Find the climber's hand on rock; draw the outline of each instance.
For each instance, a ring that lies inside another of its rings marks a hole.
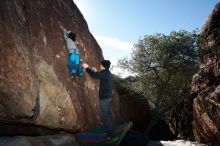
[[[66,30],[61,24],[60,27],[63,31],[67,31]]]

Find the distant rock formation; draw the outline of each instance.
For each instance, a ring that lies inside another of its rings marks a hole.
[[[133,122],[132,130],[134,130],[148,135],[148,137],[152,140],[172,140],[176,138],[170,129],[169,125],[154,112],[155,106],[155,105],[142,94],[132,89],[128,85],[135,83],[138,79],[137,77],[133,77],[131,76],[124,79],[122,79],[116,76],[114,76],[114,81],[116,89],[117,90],[120,97],[120,102],[122,110],[123,119],[125,119]],[[128,141],[124,143],[126,144],[129,143],[130,139],[128,137]]]
[[[201,33],[202,37],[202,41],[203,49],[208,50],[208,54],[204,55],[204,63],[200,65],[200,69],[198,73],[194,75],[192,83],[192,90],[196,96],[194,100],[193,107],[194,111],[193,116],[193,129],[195,138],[197,142],[207,144],[211,146],[219,146],[220,142],[220,102],[220,2],[215,7],[213,11],[208,20],[204,26]]]
[[[91,66],[99,66],[101,60],[103,59],[102,50],[93,36],[89,31],[87,24],[82,14],[72,0],[2,0],[0,7],[0,125],[23,124],[37,125],[53,129],[61,129],[72,132],[81,130],[82,131],[95,126],[100,122],[99,117],[99,107],[98,82],[89,77],[87,73],[83,78],[75,76],[71,81],[67,66],[68,52],[66,48],[62,33],[61,26],[77,34],[77,40],[80,44],[78,46],[83,62],[87,62]],[[117,93],[114,90],[114,106],[113,110],[115,119],[118,119],[120,113]]]

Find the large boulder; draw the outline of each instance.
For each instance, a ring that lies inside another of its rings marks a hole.
[[[83,61],[89,63],[90,66],[98,67],[103,57],[101,48],[89,30],[86,21],[72,0],[2,0],[0,7],[0,84],[0,125],[9,124],[28,124],[37,125],[53,129],[62,129],[67,131],[74,132],[79,130],[83,131],[95,126],[100,123],[99,112],[99,101],[98,90],[99,82],[94,80],[87,74],[82,78],[75,76],[71,81],[67,66],[68,52],[66,48],[61,26],[77,34],[78,47]],[[114,95],[113,100],[114,106],[113,110],[115,120],[120,116],[117,92],[114,91]]]
[[[206,53],[204,57],[204,62],[200,65],[200,69],[198,73],[193,76],[192,87],[192,92],[197,96],[194,100],[193,107],[194,111],[193,116],[193,129],[195,138],[197,142],[201,143],[205,143],[212,146],[220,144],[220,126],[219,122],[220,118],[220,72],[219,68],[220,64],[220,22],[220,3],[218,3],[214,9],[208,20],[204,26],[201,33],[202,42],[201,43]]]

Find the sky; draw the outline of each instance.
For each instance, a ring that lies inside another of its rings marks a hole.
[[[116,66],[112,71],[116,74],[120,74],[122,77],[130,74],[129,72],[125,72],[117,67],[117,61],[127,56],[129,59],[132,52],[133,45],[138,42],[138,40],[144,37],[144,35],[152,35],[156,33],[160,33],[168,35],[172,31],[178,31],[182,29],[189,31],[195,30],[197,28],[200,30],[206,21],[209,15],[212,11],[214,7],[220,0],[73,0],[83,15],[88,24],[90,31],[98,42],[103,52],[104,58],[111,61],[113,66]]]

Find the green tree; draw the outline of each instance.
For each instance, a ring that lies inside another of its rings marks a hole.
[[[197,31],[189,32],[182,30],[176,32],[172,32],[168,35],[161,34],[149,35],[144,36],[144,38],[139,40],[134,46],[133,52],[130,59],[126,58],[122,59],[118,63],[121,68],[128,70],[136,74],[139,79],[136,83],[136,91],[142,91],[146,97],[148,97],[155,105],[158,112],[166,117],[170,115],[173,109],[180,102],[182,98],[186,98],[189,94],[191,87],[191,79],[193,75],[198,69],[199,60],[198,55],[198,40],[199,36]]]

